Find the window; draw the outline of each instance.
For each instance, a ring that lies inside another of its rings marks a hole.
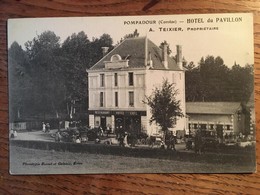
[[[121,56],[117,54],[116,54],[112,56],[110,60],[113,62],[114,61],[118,61],[122,60]]]
[[[100,74],[100,86],[103,87],[105,86],[105,75],[104,74]]]
[[[100,107],[104,107],[104,93],[102,92],[100,92]]]
[[[129,92],[129,106],[133,107],[134,105],[134,92]]]
[[[118,92],[115,92],[115,107],[118,107]]]
[[[114,82],[115,86],[118,86],[118,74],[116,72],[114,75]]]
[[[133,72],[129,72],[129,76],[128,74],[129,78],[129,86],[133,86],[134,84]]]
[[[14,126],[16,128],[21,128],[21,124],[19,123],[15,123]]]

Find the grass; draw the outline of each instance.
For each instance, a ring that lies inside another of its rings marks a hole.
[[[252,164],[226,163],[211,163],[201,162],[179,161],[162,159],[146,158],[140,158],[120,156],[99,154],[79,153],[63,152],[59,152],[52,150],[40,150],[24,148],[15,146],[10,146],[10,173],[13,174],[86,174],[109,173],[215,173],[230,172],[228,173],[237,172],[250,172],[254,171],[254,167]]]

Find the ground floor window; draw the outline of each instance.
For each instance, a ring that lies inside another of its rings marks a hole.
[[[223,138],[223,125],[218,124],[217,126],[216,124],[217,137],[222,138]]]
[[[118,130],[127,132],[132,133],[140,133],[141,131],[141,116],[129,116],[117,115],[119,116],[115,116],[115,129]]]
[[[207,125],[205,124],[201,124],[200,127],[202,130],[206,130],[207,129]]]
[[[139,134],[143,131],[146,131],[146,122],[147,124],[146,116],[146,112],[144,111],[111,111],[99,110],[97,111],[93,111],[92,110],[93,114],[91,112],[89,119],[89,124],[93,127],[97,128],[100,127],[104,130],[109,129],[113,132],[120,129],[121,131],[126,132]]]

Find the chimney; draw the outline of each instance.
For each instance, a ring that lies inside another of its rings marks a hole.
[[[151,52],[149,52],[148,59],[148,66],[151,68],[153,68],[153,63],[151,55]]]
[[[181,45],[177,45],[176,47],[177,51],[176,61],[179,68],[182,69],[183,69],[182,58],[182,46]]]
[[[107,54],[109,47],[102,47],[101,46],[102,50],[103,57]]]
[[[145,54],[144,65],[147,66],[148,65],[147,56],[148,52],[147,54],[148,50],[148,40],[146,35],[145,40]]]
[[[162,62],[165,68],[168,69],[168,54],[167,53],[168,45],[165,41],[163,44],[162,55]]]

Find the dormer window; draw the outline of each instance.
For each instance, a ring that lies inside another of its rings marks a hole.
[[[112,62],[118,61],[122,60],[121,56],[118,54],[116,54],[112,56],[110,60]]]
[[[122,59],[122,58],[119,54],[115,54],[111,56],[110,61],[104,61],[105,67],[107,69],[111,69],[118,68],[116,69],[120,68],[124,68],[128,67],[128,61],[130,60],[126,59]]]

